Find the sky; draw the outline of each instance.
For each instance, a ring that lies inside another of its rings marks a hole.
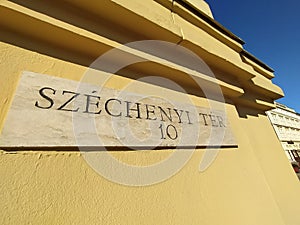
[[[300,87],[300,9],[300,0],[275,1],[257,0],[246,1],[236,0],[206,0],[210,7],[214,16],[214,19],[240,38],[245,42],[244,49],[266,64],[274,70],[275,77],[272,81],[283,89],[285,97],[276,101],[284,104],[300,113],[300,103],[299,99]]]

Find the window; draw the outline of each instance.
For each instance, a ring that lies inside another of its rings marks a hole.
[[[282,123],[284,122],[283,117],[284,116],[279,115],[279,122]]]
[[[276,114],[272,113],[271,114],[271,119],[275,122],[277,122],[277,118]]]
[[[287,117],[285,117],[285,121],[287,125],[290,125],[290,119]]]
[[[300,127],[299,124],[299,120],[297,119],[295,119],[295,127],[299,128]]]

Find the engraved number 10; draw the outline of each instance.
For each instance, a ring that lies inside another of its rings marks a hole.
[[[170,124],[171,125],[168,125],[164,130],[164,127],[162,123],[159,127],[159,128],[161,132],[161,139],[166,139],[166,135],[169,139],[174,140],[176,140],[178,138],[178,134],[177,130],[175,126]]]

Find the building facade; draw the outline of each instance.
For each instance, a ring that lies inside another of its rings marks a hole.
[[[275,107],[273,102],[284,95],[280,87],[271,82],[274,77],[272,69],[249,53],[243,47],[243,41],[221,25],[214,19],[207,3],[201,0],[114,0],[89,1],[79,0],[27,1],[0,1],[0,102],[1,106],[0,115],[0,225],[42,224],[81,225],[147,225],[151,224],[180,225],[299,225],[300,217],[299,211],[300,193],[299,182],[287,159],[265,112]]]
[[[270,120],[278,138],[279,139],[284,150],[288,158],[291,162],[295,161],[299,162],[300,158],[299,159],[300,147],[300,115],[294,109],[290,108],[285,105],[279,103],[275,103],[276,108],[272,110],[267,112],[267,114]]]

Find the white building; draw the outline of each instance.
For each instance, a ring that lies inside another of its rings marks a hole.
[[[296,111],[284,105],[276,102],[276,108],[272,110],[267,112],[267,114],[279,139],[280,140],[284,150],[285,150],[286,154],[290,161],[296,161],[300,162],[300,114],[295,112]]]

